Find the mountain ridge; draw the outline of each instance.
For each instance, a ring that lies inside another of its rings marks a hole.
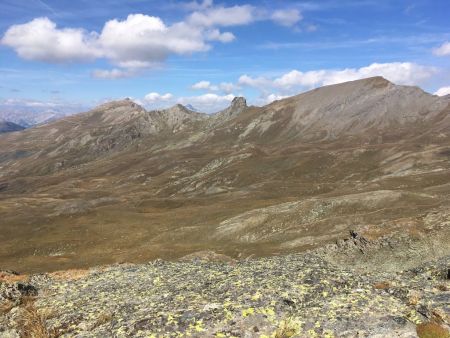
[[[22,269],[64,268],[115,262],[119,260],[144,261],[155,258],[175,258],[203,250],[215,250],[233,257],[254,254],[261,256],[311,249],[341,239],[352,230],[374,239],[399,233],[425,236],[426,229],[447,221],[450,163],[450,106],[448,101],[414,87],[398,86],[380,78],[372,78],[317,89],[261,107],[247,106],[245,98],[234,98],[230,109],[210,115],[198,113],[177,105],[167,109],[148,111],[130,100],[111,102],[87,112],[23,131],[0,136],[0,208],[5,236],[1,242],[0,257],[12,268],[20,256]]]

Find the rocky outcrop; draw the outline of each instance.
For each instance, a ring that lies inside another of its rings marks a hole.
[[[246,100],[244,97],[235,97],[232,101],[230,106],[227,108],[223,110],[212,115],[213,124],[220,124],[230,120],[236,117],[240,114],[246,109],[248,108]]]

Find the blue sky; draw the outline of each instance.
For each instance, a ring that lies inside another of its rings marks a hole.
[[[191,104],[202,110],[211,112],[226,106],[234,95],[245,95],[251,103],[260,105],[319,86],[370,76],[381,75],[399,84],[418,85],[431,93],[450,94],[450,2],[446,0],[423,1],[345,0],[301,1],[226,1],[92,0],[0,0],[0,104],[34,104],[40,107],[78,106],[90,107],[106,100],[129,97],[150,108],[166,107],[176,103]]]

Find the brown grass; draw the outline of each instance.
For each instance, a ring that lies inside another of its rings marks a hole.
[[[436,323],[432,322],[426,322],[428,323],[424,323],[417,325],[416,330],[419,337],[420,338],[450,338],[450,334],[449,331],[440,325]]]
[[[379,283],[375,283],[373,287],[376,289],[384,290],[389,289],[390,285],[390,283],[388,282],[377,282]]]
[[[7,300],[7,301],[0,303],[0,315],[4,315],[8,313],[14,306],[14,303],[11,301]]]
[[[86,269],[68,269],[70,270],[66,270],[53,272],[49,274],[53,279],[58,280],[63,280],[68,281],[80,279],[85,277],[89,275],[90,271]]]
[[[0,282],[12,283],[17,282],[24,282],[28,281],[29,277],[30,276],[24,275],[19,275],[11,274],[3,272],[0,272]]]
[[[63,333],[56,329],[48,329],[46,325],[46,321],[48,318],[48,314],[38,311],[34,304],[34,298],[29,297],[23,299],[21,307],[21,313],[20,317],[18,321],[18,327],[20,334],[21,338],[57,338]]]

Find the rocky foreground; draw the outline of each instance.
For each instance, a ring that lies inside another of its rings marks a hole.
[[[210,253],[188,257],[184,261],[172,262],[159,260],[139,265],[124,264],[81,270],[73,270],[27,277],[5,272],[0,276],[0,337],[162,337],[424,337],[449,337],[450,311],[450,255],[405,271],[393,272],[364,271],[360,269],[333,264],[317,252],[306,253],[235,261],[225,256]]]

